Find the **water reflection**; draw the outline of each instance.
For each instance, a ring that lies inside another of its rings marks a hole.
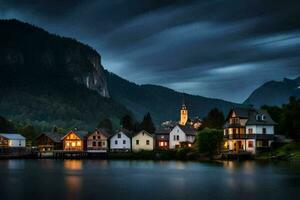
[[[64,168],[67,170],[73,171],[77,171],[82,170],[82,166],[83,162],[82,160],[65,160],[64,163]]]

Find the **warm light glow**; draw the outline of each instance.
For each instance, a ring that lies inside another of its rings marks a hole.
[[[77,141],[77,146],[81,146],[81,141]]]
[[[188,144],[188,147],[192,147],[192,144]]]
[[[75,144],[77,143],[73,142],[71,143],[72,147],[75,147],[77,145]]]
[[[164,142],[160,142],[159,145],[160,146],[164,146]]]

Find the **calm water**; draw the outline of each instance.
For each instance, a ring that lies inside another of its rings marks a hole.
[[[48,199],[57,200],[64,199],[68,200],[85,199],[125,199],[147,199],[151,200],[162,199],[182,200],[187,199],[249,199],[253,200],[258,199],[270,200],[279,199],[299,199],[300,191],[300,164],[291,163],[263,164],[249,161],[241,163],[231,162],[226,162],[219,164],[188,162],[162,161],[164,162],[142,161],[109,161],[79,160],[0,160],[0,199]]]

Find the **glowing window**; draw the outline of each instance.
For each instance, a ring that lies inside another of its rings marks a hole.
[[[72,147],[75,147],[76,145],[75,141],[74,143],[73,141],[71,144]]]
[[[77,141],[77,146],[81,146],[81,141]]]

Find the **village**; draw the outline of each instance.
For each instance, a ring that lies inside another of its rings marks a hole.
[[[74,129],[63,136],[55,131],[42,133],[35,139],[36,147],[26,147],[26,138],[20,133],[0,133],[0,155],[8,157],[22,157],[29,155],[39,158],[84,158],[92,155],[106,158],[107,153],[117,153],[149,151],[158,151],[182,149],[194,149],[199,143],[196,142],[199,128],[202,126],[202,121],[198,118],[191,120],[189,117],[189,112],[187,107],[183,101],[180,111],[180,120],[177,122],[164,122],[164,126],[152,132],[148,132],[144,130],[133,132],[121,127],[120,129],[112,133],[103,128],[97,128],[92,132]],[[230,158],[239,155],[254,155],[258,152],[269,150],[274,139],[274,127],[276,124],[265,110],[259,110],[252,107],[237,107],[230,110],[226,118],[226,122],[223,127],[223,135],[220,149],[218,153],[223,157]]]

